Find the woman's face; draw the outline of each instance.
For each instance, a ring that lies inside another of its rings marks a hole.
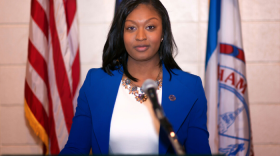
[[[129,55],[129,59],[132,59],[136,61],[145,61],[152,60],[156,61],[159,60],[158,49],[159,49],[162,37],[162,20],[160,16],[156,11],[151,5],[140,4],[127,16],[124,27],[124,41],[125,47]]]

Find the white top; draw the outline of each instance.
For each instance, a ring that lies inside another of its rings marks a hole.
[[[134,94],[129,94],[129,90],[124,87],[121,82],[118,92],[112,116],[111,122],[110,133],[109,150],[109,154],[158,154],[158,148],[159,136],[147,107],[136,100]],[[162,94],[162,87],[157,91],[159,103],[161,104]]]

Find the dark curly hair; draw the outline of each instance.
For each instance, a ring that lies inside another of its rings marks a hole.
[[[174,49],[178,50],[173,37],[171,29],[171,25],[168,13],[166,9],[159,0],[123,0],[116,11],[110,30],[108,34],[106,42],[104,46],[102,61],[103,59],[102,68],[108,75],[113,75],[111,70],[120,70],[122,65],[124,74],[133,81],[137,81],[137,79],[130,75],[127,69],[127,64],[128,54],[125,48],[123,36],[124,32],[124,27],[125,21],[128,15],[140,4],[144,4],[153,6],[156,11],[158,12],[162,19],[162,28],[163,40],[159,48],[160,61],[159,63],[160,67],[163,62],[165,66],[170,75],[170,81],[171,79],[171,72],[174,73],[171,69],[177,69],[182,70],[175,61],[173,55],[174,57]]]

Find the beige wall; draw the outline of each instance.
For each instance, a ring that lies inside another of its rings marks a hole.
[[[249,93],[254,147],[256,155],[276,155],[280,153],[280,41],[280,0],[239,0],[241,12],[244,49],[247,62],[247,73],[249,88]],[[24,116],[23,104],[25,69],[27,57],[28,28],[30,13],[30,0],[0,0],[0,154],[40,154],[42,150],[40,141],[31,130]],[[161,0],[168,10],[172,23],[172,29],[179,49],[179,53],[176,60],[183,69],[192,73],[201,76],[204,80],[204,65],[207,29],[208,9],[208,0]],[[78,8],[80,28],[80,43],[82,74],[82,80],[84,80],[86,72],[93,67],[100,67],[102,50],[108,30],[113,14],[115,0],[78,0]]]

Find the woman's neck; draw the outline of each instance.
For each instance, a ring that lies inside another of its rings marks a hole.
[[[130,74],[134,77],[138,79],[138,81],[133,83],[136,84],[138,86],[142,86],[142,83],[147,79],[151,79],[156,80],[156,77],[157,79],[159,72],[160,74],[161,67],[159,64],[159,60],[160,62],[159,58],[157,62],[157,60],[141,61],[136,61],[131,58],[128,58],[127,67],[128,70]]]

